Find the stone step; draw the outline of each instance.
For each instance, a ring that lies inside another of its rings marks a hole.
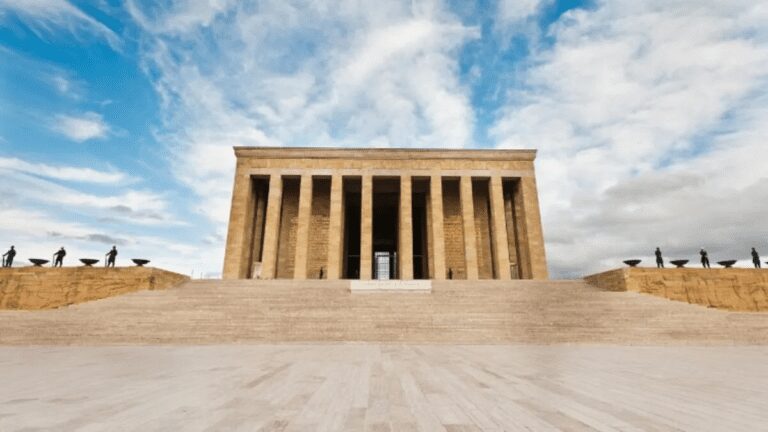
[[[48,311],[0,311],[0,343],[24,343],[57,344],[278,342],[353,341],[464,343],[633,343],[652,344],[679,343],[768,343],[768,314],[725,312],[635,293],[601,291],[580,281],[435,281],[430,293],[350,293],[348,281],[242,281],[194,280],[168,290],[144,291]]]

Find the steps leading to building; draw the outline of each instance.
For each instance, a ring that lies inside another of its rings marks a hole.
[[[49,311],[0,311],[0,343],[8,344],[228,343],[350,341],[460,343],[510,343],[727,344],[768,344],[768,314],[725,312],[635,293],[601,291],[581,281],[434,281],[431,292],[350,293],[348,281],[312,281],[194,280],[168,290],[139,292]]]

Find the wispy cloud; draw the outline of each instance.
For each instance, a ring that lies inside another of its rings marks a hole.
[[[107,194],[101,194],[79,190],[18,171],[14,171],[0,167],[0,192],[13,199],[15,204],[28,203],[36,205],[56,205],[67,211],[85,214],[100,220],[118,222],[122,224],[168,226],[184,224],[172,216],[167,199],[163,195],[151,191],[130,189],[111,191]],[[64,174],[66,176],[81,176],[81,172]],[[106,177],[104,180],[113,180]]]
[[[60,72],[51,74],[48,78],[48,80],[52,87],[61,95],[75,100],[79,100],[83,98],[84,89],[81,82],[75,80],[63,73]]]
[[[499,0],[497,4],[496,17],[497,23],[502,26],[508,27],[517,26],[523,21],[536,14],[542,6],[550,4],[554,0]]]
[[[73,141],[82,142],[93,139],[104,138],[110,133],[111,129],[100,114],[92,112],[87,112],[83,114],[75,116],[62,114],[56,116],[52,127],[56,131],[64,135]]]
[[[745,256],[753,242],[768,236],[760,211],[768,195],[760,185],[768,178],[763,162],[768,155],[766,120],[768,116],[768,34],[762,20],[767,12],[750,2],[682,1],[622,1],[600,2],[595,9],[571,11],[550,29],[554,44],[541,49],[525,74],[523,86],[510,92],[509,103],[491,131],[501,147],[540,147],[538,170],[550,258],[557,273],[572,275],[619,265],[621,257],[651,257],[652,248],[659,245],[680,256],[706,244],[716,256],[727,258]]]
[[[553,275],[572,276],[615,266],[628,257],[650,258],[654,246],[662,246],[669,256],[684,257],[706,245],[714,258],[740,258],[753,245],[768,251],[768,244],[753,241],[768,238],[765,220],[768,128],[768,7],[748,0],[599,0],[595,1],[507,0],[474,3],[436,0],[368,2],[319,0],[247,1],[127,0],[119,5],[91,4],[61,0],[0,0],[0,23],[20,20],[46,42],[69,51],[96,49],[71,43],[101,41],[120,47],[120,37],[95,17],[110,16],[109,25],[132,37],[123,60],[139,62],[158,95],[159,106],[147,110],[158,147],[142,154],[162,154],[174,178],[159,186],[135,187],[144,172],[76,167],[37,163],[10,157],[0,160],[0,189],[0,208],[43,208],[37,229],[67,221],[51,209],[80,209],[75,218],[91,221],[81,231],[50,228],[82,243],[124,239],[127,247],[138,243],[184,267],[186,259],[199,263],[197,244],[162,245],[168,239],[139,239],[134,233],[178,225],[175,206],[187,193],[174,196],[165,188],[193,191],[192,206],[204,219],[185,211],[189,220],[200,220],[199,241],[221,244],[229,210],[233,165],[232,145],[379,147],[519,147],[540,149],[537,168],[548,251]],[[47,117],[47,127],[61,133],[60,140],[109,142],[121,130],[97,113],[111,113],[127,96],[93,85],[84,60],[76,70],[28,50],[0,47],[18,77],[25,77],[41,88],[37,101],[67,94],[42,109],[24,108]],[[9,128],[3,146],[12,150],[19,134]],[[136,138],[148,135],[121,123]],[[208,270],[219,268],[216,260],[201,264]],[[156,170],[164,161],[146,164]]]
[[[117,34],[105,25],[87,14],[66,0],[0,0],[0,19],[11,13],[15,14],[31,29],[43,38],[46,34],[53,34],[63,29],[75,35],[82,33],[95,34],[101,36],[113,49],[120,50],[122,45],[121,41]]]
[[[132,179],[126,174],[118,170],[102,171],[84,167],[65,166],[57,165],[51,165],[39,163],[32,163],[15,158],[0,157],[0,169],[25,173],[49,178],[58,180],[104,184],[116,184],[129,182]]]
[[[465,26],[439,2],[425,2],[414,5],[409,1],[382,2],[374,8],[355,1],[317,2],[266,1],[257,8],[243,3],[219,2],[212,6],[193,7],[187,2],[171,2],[171,6],[159,9],[145,2],[130,1],[128,9],[145,32],[144,59],[163,103],[164,125],[157,138],[174,150],[174,163],[178,177],[202,197],[201,211],[221,226],[226,222],[234,161],[231,145],[265,145],[455,147],[471,146],[474,118],[467,88],[461,84],[455,59],[464,41],[479,37],[479,29]],[[213,41],[206,35],[217,34]]]
[[[68,263],[76,262],[77,258],[84,257],[101,258],[111,245],[117,245],[119,249],[118,265],[130,265],[130,258],[150,258],[154,265],[188,274],[193,269],[199,273],[210,268],[206,261],[211,258],[200,243],[172,241],[167,238],[148,235],[138,235],[122,227],[107,227],[81,222],[68,221],[59,214],[17,205],[13,208],[0,207],[0,219],[3,223],[0,227],[0,238],[7,242],[2,247],[15,245],[21,257],[48,257],[61,246],[65,246],[69,252]],[[17,265],[25,265],[25,259],[17,259]]]

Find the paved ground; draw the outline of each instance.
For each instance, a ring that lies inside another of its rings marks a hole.
[[[297,431],[343,430],[360,431],[590,430],[651,431],[768,431],[768,347],[635,347],[560,345],[468,346],[444,345],[316,344],[310,345],[145,346],[115,347],[0,347],[0,431],[119,431],[184,431],[274,430]]]

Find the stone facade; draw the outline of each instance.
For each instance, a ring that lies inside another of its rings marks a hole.
[[[397,279],[490,279],[547,279],[547,270],[534,170],[535,150],[453,150],[278,148],[237,147],[237,162],[223,275],[227,279],[371,279],[384,274]]]
[[[444,230],[445,258],[447,269],[452,275],[453,279],[466,279],[465,264],[465,255],[464,234],[463,221],[459,196],[459,181],[443,182],[444,212]]]
[[[327,270],[329,225],[330,217],[330,202],[331,184],[330,179],[316,179],[313,188],[313,198],[308,244],[309,242],[307,277],[311,279],[320,276],[321,270],[325,276]]]
[[[165,289],[189,280],[187,276],[150,267],[103,268],[75,267],[53,268],[20,267],[0,269],[0,309],[23,309],[27,310],[48,309],[95,300],[141,290],[152,290]]]
[[[626,268],[606,272],[586,277],[588,283],[610,291],[631,291],[645,293],[674,300],[716,308],[738,311],[768,311],[768,271],[755,269],[715,269],[675,268],[667,269],[645,268]]]

